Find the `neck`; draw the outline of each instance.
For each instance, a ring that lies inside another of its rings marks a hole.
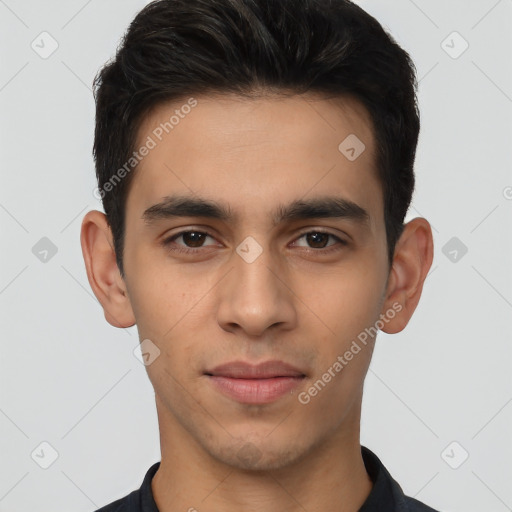
[[[245,470],[224,464],[205,453],[204,449],[192,440],[189,433],[174,423],[159,409],[162,457],[160,466],[152,481],[152,490],[155,501],[160,512],[211,512],[215,511],[232,512],[243,510],[258,512],[298,512],[322,510],[336,510],[340,512],[358,512],[371,491],[372,483],[366,471],[362,457],[359,436],[360,406],[352,412],[335,433],[329,437],[320,445],[312,446],[309,451],[292,464],[272,471],[255,471]]]

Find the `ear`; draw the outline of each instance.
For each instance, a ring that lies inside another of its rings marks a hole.
[[[126,286],[117,266],[111,230],[104,213],[94,210],[87,213],[82,222],[80,240],[89,283],[96,297],[103,307],[105,318],[112,326],[123,328],[130,327],[135,324],[135,317],[128,296]]]
[[[431,266],[433,258],[433,240],[431,226],[425,218],[415,218],[406,224],[395,248],[395,252],[386,290],[386,296],[381,314],[392,309],[397,312],[395,316],[387,321],[381,330],[387,333],[396,333],[402,331],[409,321],[419,301],[425,279]]]

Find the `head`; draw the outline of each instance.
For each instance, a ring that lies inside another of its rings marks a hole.
[[[99,191],[112,233],[120,273],[124,275],[123,261],[126,208],[126,198],[139,163],[129,160],[138,148],[135,142],[142,122],[151,110],[162,103],[217,93],[234,94],[249,98],[275,94],[291,96],[308,92],[335,98],[356,97],[370,114],[375,142],[375,166],[383,196],[388,256],[390,265],[395,245],[401,233],[414,188],[413,168],[420,125],[415,93],[416,82],[414,65],[408,55],[378,23],[360,7],[346,0],[266,0],[175,1],[164,0],[151,3],[138,14],[127,31],[114,59],[101,70],[95,79],[96,117],[94,153]],[[124,167],[130,170],[119,180],[118,171]]]
[[[110,324],[123,328],[137,323],[140,339],[149,339],[160,353],[146,369],[155,388],[160,422],[189,433],[199,446],[219,461],[248,468],[271,468],[295,461],[339,433],[341,424],[350,425],[355,436],[363,387],[377,328],[390,332],[402,331],[416,307],[432,257],[432,236],[425,218],[403,223],[414,190],[414,161],[419,129],[414,66],[409,57],[370,15],[354,4],[343,0],[161,0],[150,3],[135,17],[114,57],[95,79],[96,117],[94,152],[99,189],[106,215],[90,211],[82,225],[82,244],[89,280]],[[233,360],[258,361],[283,360],[297,367],[303,376],[299,386],[275,402],[264,404],[241,403],[218,392],[209,381],[214,366]],[[293,418],[274,431],[287,410]],[[258,456],[240,457],[248,445]],[[352,351],[345,365],[339,357]]]

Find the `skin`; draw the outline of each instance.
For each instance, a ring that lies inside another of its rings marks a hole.
[[[89,211],[82,222],[81,242],[89,283],[104,309],[106,321],[119,328],[137,324],[140,340],[150,339],[162,352],[146,369],[154,387],[159,421],[162,461],[151,485],[159,511],[281,511],[318,510],[358,511],[373,487],[361,457],[359,432],[363,384],[373,351],[374,337],[308,404],[299,403],[298,394],[310,388],[360,334],[395,306],[395,314],[381,329],[390,334],[405,328],[418,303],[433,256],[432,231],[425,218],[410,220],[397,244],[392,267],[388,266],[382,192],[375,168],[375,147],[370,116],[355,99],[324,99],[310,95],[281,98],[270,96],[249,100],[230,95],[197,97],[198,105],[142,160],[136,171],[126,204],[125,279],[121,277],[115,261],[112,237],[103,212]],[[296,390],[267,405],[242,404],[216,391],[204,371],[227,361],[242,360],[254,363],[276,358],[300,368],[306,376]],[[272,226],[270,214],[278,205],[327,195],[345,197],[369,212],[368,225],[347,218],[307,219]],[[195,217],[162,219],[148,226],[142,218],[143,211],[174,192],[224,202],[239,216],[231,222]],[[185,101],[159,105],[143,120],[138,141],[142,143],[155,127],[169,118]],[[183,230],[209,232],[201,244],[179,236],[173,247],[196,248],[196,255],[182,254],[162,245],[162,240]],[[349,134],[356,134],[367,148],[355,161],[349,161],[337,148]],[[263,248],[259,258],[248,264],[235,250],[250,235]],[[343,245],[330,236],[316,244],[303,234],[322,229],[349,243]]]

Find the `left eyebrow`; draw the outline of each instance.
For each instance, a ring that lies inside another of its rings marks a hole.
[[[281,223],[302,220],[322,218],[344,218],[369,227],[370,215],[366,210],[354,202],[340,197],[327,196],[305,200],[296,200],[287,205],[279,205],[271,215],[274,227]],[[150,207],[144,211],[142,218],[148,226],[160,220],[177,217],[203,217],[220,220],[226,222],[236,222],[239,216],[233,212],[227,204],[198,197],[178,195],[172,195],[166,197],[160,202]]]
[[[298,200],[294,201],[286,206],[279,206],[273,217],[274,226],[283,222],[290,222],[298,220],[303,220],[321,218],[342,218],[354,221],[364,225],[369,226],[370,216],[366,210],[357,204],[349,200],[339,197],[329,197],[314,198],[306,201]]]

